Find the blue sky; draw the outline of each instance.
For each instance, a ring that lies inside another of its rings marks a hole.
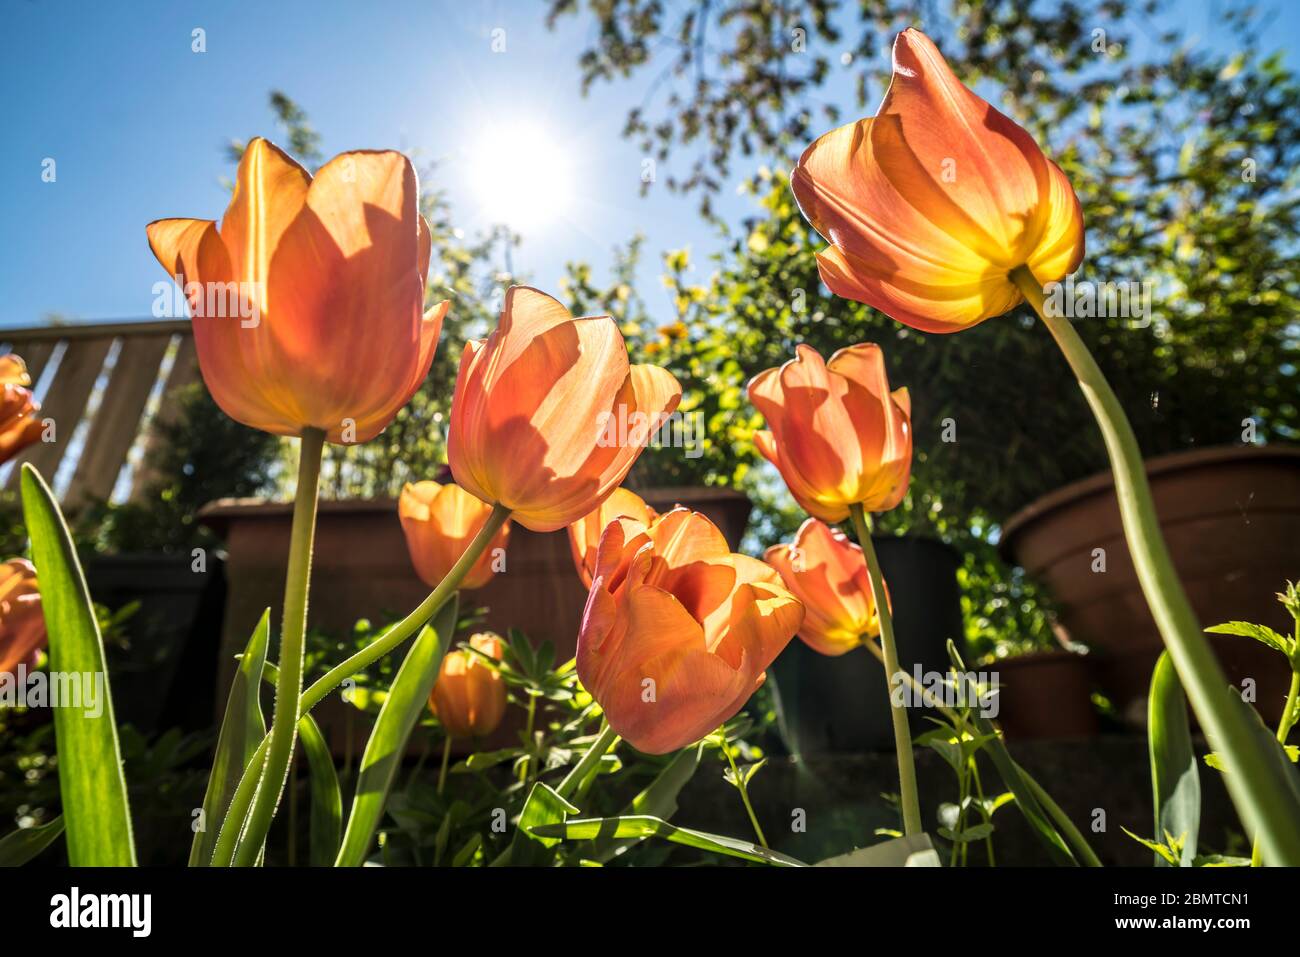
[[[655,276],[660,252],[688,244],[698,251],[712,249],[712,232],[695,217],[695,202],[660,189],[640,198],[641,151],[618,135],[628,106],[643,98],[648,77],[597,87],[582,100],[576,59],[586,45],[587,21],[568,17],[555,32],[544,28],[542,0],[319,2],[158,2],[106,3],[10,0],[0,13],[0,117],[7,147],[0,153],[1,326],[35,325],[51,312],[79,320],[148,317],[160,271],[145,242],[144,223],[163,216],[220,217],[228,197],[221,180],[234,172],[224,153],[227,140],[262,134],[281,139],[266,102],[269,89],[280,88],[302,103],[322,137],[326,156],[349,148],[396,148],[441,163],[437,185],[451,192],[458,224],[470,234],[491,224],[481,189],[482,155],[476,144],[490,126],[539,126],[556,142],[571,194],[560,213],[528,226],[513,265],[552,291],[568,260],[586,260],[603,270],[612,247],[639,231],[648,236],[641,288],[652,309],[668,307]],[[1176,17],[1187,32],[1217,44],[1216,5],[1190,0],[1179,7]],[[1298,34],[1300,4],[1284,2],[1270,32],[1281,44]],[[734,220],[749,210],[731,185],[720,198],[719,211]],[[846,72],[831,83],[828,95],[853,109]],[[191,52],[191,30],[206,31],[206,53]],[[42,161],[56,160],[57,181],[42,182]],[[492,52],[496,29],[504,29],[505,52]],[[736,169],[736,183],[752,170]]]

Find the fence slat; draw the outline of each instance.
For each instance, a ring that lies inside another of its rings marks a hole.
[[[124,337],[109,381],[90,428],[72,480],[64,497],[65,506],[72,508],[91,500],[107,500],[111,494],[121,468],[135,439],[147,401],[158,379],[160,365],[170,342],[170,335]]]
[[[34,387],[53,353],[57,342],[44,342],[16,343],[12,345],[11,350],[24,360]]]
[[[143,500],[154,475],[150,463],[157,447],[163,440],[160,434],[160,427],[174,421],[176,410],[174,392],[199,379],[200,373],[192,334],[187,333],[181,339],[162,394],[162,400],[155,415],[147,427],[147,432],[143,440],[141,457],[132,477],[130,500],[138,502]]]
[[[47,481],[51,482],[74,434],[103,366],[105,358],[114,340],[109,336],[68,342],[40,413],[41,419],[52,419],[55,426],[55,441],[38,443],[30,447],[17,461],[29,461],[38,468]],[[22,469],[16,464],[9,475],[8,487],[17,489]]]

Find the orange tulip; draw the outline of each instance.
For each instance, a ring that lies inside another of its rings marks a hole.
[[[1085,248],[1081,206],[1063,172],[1043,154],[1028,133],[960,83],[928,36],[909,28],[894,42],[894,76],[877,115],[833,130],[809,145],[792,173],[791,184],[805,217],[831,246],[817,255],[822,279],[835,294],[869,304],[903,323],[928,332],[955,332],[1009,311],[1023,300],[1008,273],[1026,265],[1041,284],[1060,280],[1079,266]]]
[[[620,517],[630,518],[648,526],[657,516],[657,512],[645,503],[639,495],[625,488],[617,488],[603,503],[590,513],[567,527],[575,567],[584,587],[589,589],[593,581],[598,543],[603,532],[611,522]]]
[[[499,673],[466,650],[454,650],[445,655],[429,701],[430,709],[443,725],[450,737],[460,738],[481,737],[492,733],[501,722],[507,703],[505,684]],[[471,646],[494,660],[502,660],[503,640],[495,633],[485,632],[473,635],[468,642]]]
[[[576,667],[583,685],[601,705],[612,728],[643,753],[666,753],[699,740],[735,715],[765,678],[765,671],[801,626],[803,605],[781,584],[779,574],[761,561],[731,552],[722,534],[706,517],[679,507],[648,525],[628,518],[618,518],[605,529],[598,546],[595,573],[578,639]]]
[[[203,378],[214,399],[229,416],[249,426],[280,435],[300,435],[308,426],[323,430],[331,443],[365,442],[382,431],[422,383],[428,373],[447,306],[445,300],[421,314],[431,243],[430,229],[418,211],[418,183],[409,159],[394,151],[362,151],[340,154],[320,169],[315,178],[278,148],[261,138],[251,141],[239,165],[234,193],[220,226],[208,220],[162,219],[146,228],[154,256],[184,287],[193,317],[194,340]]]
[[[431,588],[436,588],[484,525],[492,509],[454,484],[441,485],[430,480],[405,485],[399,499],[399,516],[413,564],[422,581]],[[485,586],[494,575],[493,563],[508,545],[509,522],[503,525],[460,584],[461,589],[474,589]]]
[[[0,388],[4,389],[0,397],[0,465],[40,439],[44,427],[36,415],[40,408],[29,388],[32,383],[24,362],[19,356],[11,353],[0,357]]]
[[[33,668],[39,651],[46,645],[47,635],[35,570],[31,563],[23,559],[12,559],[0,564],[0,674],[14,674],[21,663]]]
[[[840,656],[873,639],[880,633],[880,623],[873,599],[863,550],[840,531],[810,517],[800,527],[792,544],[774,545],[765,552],[765,560],[779,572],[786,586],[804,605],[807,612],[798,636],[812,649],[826,656]]]
[[[508,290],[499,326],[488,339],[466,343],[457,380],[448,439],[448,459],[457,483],[483,501],[511,508],[512,518],[536,532],[560,529],[596,509],[621,482],[651,435],[679,402],[682,388],[668,371],[649,365],[629,365],[624,339],[610,316],[574,318],[557,300],[532,288],[516,286]]]
[[[850,505],[861,504],[868,513],[893,509],[907,493],[912,457],[909,395],[905,387],[890,393],[882,352],[875,344],[861,344],[836,351],[828,364],[810,346],[798,345],[795,359],[757,375],[748,386],[749,399],[763,416],[770,430],[754,434],[758,451],[776,466],[796,500],[810,515],[832,523],[847,518]]]

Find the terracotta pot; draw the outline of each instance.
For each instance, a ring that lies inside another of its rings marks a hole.
[[[358,501],[322,501],[319,508],[309,600],[309,627],[344,635],[360,617],[377,621],[404,616],[430,592],[413,570],[393,499]],[[484,588],[461,593],[461,611],[487,607],[485,628],[505,633],[511,626],[523,630],[535,644],[548,639],[555,644],[557,662],[573,656],[586,594],[575,573],[566,533],[536,533],[515,523],[510,534],[505,570]],[[293,506],[256,500],[223,500],[204,507],[200,518],[226,540],[228,587],[217,688],[217,710],[223,709],[236,655],[241,652],[265,607],[272,607],[272,620],[278,629]],[[718,524],[734,548],[739,546],[751,506],[746,496],[724,488],[653,489],[642,493],[654,507],[665,510],[679,503],[702,512]],[[491,740],[514,744],[515,738],[506,729]],[[331,744],[344,748],[332,733]]]
[[[995,674],[998,687],[998,712],[996,720],[1009,739],[1016,740],[1035,738],[1079,738],[1092,736],[1098,732],[1098,715],[1091,701],[1093,681],[1090,656],[1053,649],[1000,659],[978,670]]]
[[[1154,458],[1146,463],[1161,526],[1179,576],[1202,626],[1241,619],[1289,631],[1293,623],[1274,595],[1300,570],[1300,447],[1275,445],[1215,448]],[[1034,502],[1006,523],[1000,547],[1004,555],[1045,585],[1060,607],[1060,621],[1073,639],[1093,649],[1098,683],[1128,722],[1145,723],[1145,698],[1154,664],[1163,646],[1142,593],[1125,542],[1110,471],[1063,487]],[[1217,636],[1211,641],[1231,681],[1240,687],[1247,679],[1255,682],[1257,706],[1268,722],[1276,723],[1285,699],[1291,672],[1281,655],[1250,639]],[[1098,549],[1104,550],[1105,572],[1093,571]]]

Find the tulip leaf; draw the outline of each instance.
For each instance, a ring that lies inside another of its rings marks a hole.
[[[361,761],[355,795],[335,866],[362,866],[370,848],[410,734],[425,707],[437,678],[443,657],[454,636],[459,599],[454,594],[435,614],[413,643],[397,673],[377,718]]]
[[[323,734],[310,714],[304,714],[299,721],[298,728],[299,738],[308,761],[311,801],[310,834],[310,858],[312,866],[327,867],[333,863],[340,849],[342,826],[342,803],[341,790],[332,755]]]
[[[630,815],[618,817],[570,820],[558,823],[538,825],[530,828],[532,835],[540,839],[601,839],[616,840],[651,837],[656,837],[686,846],[748,861],[776,866],[801,867],[809,866],[798,860],[746,841],[675,826],[659,818],[647,815]]]
[[[1181,841],[1178,859],[1171,863],[1164,854],[1155,853],[1156,866],[1191,866],[1196,857],[1200,817],[1200,784],[1196,757],[1192,745],[1186,698],[1168,651],[1164,651],[1159,657],[1152,676],[1148,702],[1148,740],[1152,779],[1155,834],[1172,834]]]
[[[264,612],[253,632],[235,671],[214,755],[202,809],[202,825],[192,842],[188,866],[209,866],[224,817],[243,773],[267,730],[258,698],[269,638],[269,607]]]
[[[64,822],[62,816],[58,816],[45,824],[32,827],[22,828],[0,839],[0,867],[20,867],[32,860],[55,841],[64,831]]]
[[[78,690],[87,685],[76,706],[65,705],[53,708],[61,798],[70,866],[135,866],[136,860],[131,820],[103,643],[84,577],[68,528],[49,488],[36,469],[28,463],[22,466],[21,493],[48,634],[50,674],[64,676],[63,687]]]
[[[512,841],[506,851],[493,862],[493,866],[543,866],[553,863],[554,857],[553,847],[561,841],[561,836],[545,836],[538,833],[536,829],[543,826],[562,825],[569,815],[580,813],[578,809],[551,787],[538,781],[532,787],[522,809]]]
[[[669,763],[644,790],[637,794],[623,811],[624,815],[646,815],[668,820],[678,809],[677,799],[681,791],[694,775],[700,763],[704,747],[702,742],[678,752]],[[594,860],[604,863],[621,854],[639,840],[618,841],[600,839],[595,844],[590,855]]]

